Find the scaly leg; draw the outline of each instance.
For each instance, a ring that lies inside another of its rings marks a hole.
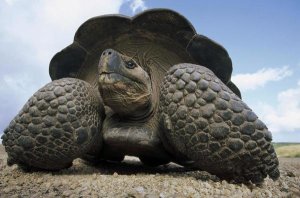
[[[233,179],[239,182],[249,181],[250,180],[254,183],[260,183],[268,175],[274,179],[279,178],[278,161],[274,149],[271,143],[272,137],[266,126],[259,120],[254,112],[238,97],[215,76],[213,72],[206,68],[198,65],[188,64],[179,64],[171,68],[167,73],[161,86],[160,105],[160,111],[161,137],[166,148],[174,155],[177,160],[184,159],[193,161],[192,166],[209,172],[223,178]]]
[[[5,148],[8,154],[8,165],[17,164],[24,167],[48,170],[57,170],[71,166],[73,159],[80,157],[91,149],[91,146],[101,148],[102,142],[102,137],[100,132],[102,123],[104,116],[103,108],[99,93],[95,90],[86,82],[78,79],[68,78],[56,80],[46,85],[35,93],[28,101],[16,117],[11,122],[4,132],[2,137]]]

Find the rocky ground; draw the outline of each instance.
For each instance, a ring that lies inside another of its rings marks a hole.
[[[126,162],[119,164],[105,163],[95,167],[84,164],[81,160],[75,160],[74,164],[71,168],[57,172],[25,172],[21,170],[16,166],[9,167],[5,164],[7,156],[1,144],[0,147],[0,197],[86,197],[187,197],[270,197],[300,197],[300,158],[281,158],[280,163],[281,177],[275,182],[267,178],[262,186],[229,184],[227,181],[219,181],[217,177],[211,175],[205,172],[197,171],[189,171],[179,166],[172,164],[155,168],[150,168],[142,166],[135,158],[126,158]]]

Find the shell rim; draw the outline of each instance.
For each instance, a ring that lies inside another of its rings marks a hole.
[[[80,32],[85,30],[84,28],[88,26],[92,22],[98,20],[103,21],[110,19],[115,19],[124,20],[124,22],[129,24],[135,26],[135,21],[138,21],[140,19],[147,19],[147,16],[154,14],[159,14],[159,16],[165,14],[169,14],[177,18],[174,23],[177,29],[180,25],[181,28],[185,27],[185,29],[178,29],[178,33],[183,30],[185,31],[185,40],[183,41],[176,40],[176,38],[171,38],[180,45],[183,46],[187,53],[194,59],[197,54],[202,52],[199,49],[194,56],[188,51],[191,44],[197,42],[195,38],[205,38],[208,43],[216,48],[218,50],[223,52],[221,53],[225,56],[226,62],[222,67],[224,66],[223,73],[225,70],[226,74],[218,74],[218,69],[208,64],[204,64],[196,60],[195,63],[205,66],[214,71],[215,74],[226,84],[230,81],[232,70],[232,65],[231,60],[225,48],[216,42],[202,35],[197,34],[196,30],[189,20],[177,12],[169,9],[161,8],[155,8],[153,9],[146,10],[131,17],[126,16],[121,14],[110,14],[93,17],[89,19],[79,26],[75,34],[73,43],[65,48],[61,51],[54,55],[50,62],[49,69],[49,73],[52,80],[58,79],[64,77],[68,77],[69,73],[73,70],[73,68],[69,69],[70,71],[65,73],[68,75],[61,76],[57,76],[58,70],[63,71],[67,66],[60,66],[57,64],[55,64],[58,55],[61,57],[71,50],[76,50],[83,51],[87,54],[89,49],[85,49],[83,40],[79,35]],[[224,57],[219,57],[216,55],[215,59],[224,59]],[[155,32],[159,34],[165,35],[165,32]],[[81,64],[84,62],[86,55],[82,59]],[[195,47],[191,50],[195,50],[194,48],[198,49]],[[150,20],[148,18],[148,24]],[[81,65],[77,65],[79,68]]]

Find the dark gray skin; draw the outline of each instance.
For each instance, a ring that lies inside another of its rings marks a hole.
[[[95,92],[93,88],[87,83],[81,80],[70,78],[63,79],[54,81],[46,85],[35,93],[28,101],[16,117],[11,122],[8,127],[4,130],[3,143],[8,154],[8,165],[17,164],[24,168],[29,168],[49,170],[58,170],[71,166],[74,159],[83,155],[91,149],[95,152],[102,144],[102,137],[100,131],[104,117],[104,110],[99,93]]]
[[[145,163],[149,165],[158,165],[168,163],[171,158],[166,152],[158,136],[158,132],[159,128],[158,123],[157,104],[158,98],[155,98],[152,88],[152,83],[149,74],[131,58],[121,54],[109,48],[103,52],[99,62],[98,70],[99,74],[99,90],[103,99],[104,104],[106,107],[106,113],[107,117],[104,121],[102,130],[104,142],[104,147],[101,153],[96,156],[112,160],[122,159],[121,156],[128,155],[138,156]]]
[[[216,77],[212,71],[202,66],[185,63],[172,66],[167,73],[161,86],[155,80],[155,73],[150,73],[131,58],[121,54],[114,50],[108,49],[103,52],[100,59],[98,69],[99,77],[98,86],[101,97],[84,81],[69,78],[53,81],[40,90],[31,98],[5,131],[2,139],[9,156],[9,164],[18,164],[23,166],[49,170],[57,170],[70,166],[73,159],[80,157],[93,162],[104,160],[122,161],[124,155],[133,155],[139,157],[143,163],[154,166],[167,163],[171,161],[196,169],[205,170],[222,178],[239,182],[248,182],[259,183],[268,176],[275,180],[279,177],[278,162],[275,152],[271,143],[272,137],[267,128],[244,102]]]
[[[152,97],[152,87],[150,77],[146,71],[141,67],[131,58],[120,54],[113,50],[109,49],[104,51],[100,59],[98,68],[99,76],[99,90],[101,94],[105,104],[111,108],[115,113],[122,117],[126,117],[126,119],[137,120],[141,120],[144,118],[148,119],[150,114],[153,112]]]
[[[167,73],[161,88],[160,107],[160,136],[167,150],[173,154],[178,161],[183,156],[194,161],[190,166],[204,170],[217,175],[222,178],[233,179],[237,182],[242,182],[251,181],[254,183],[261,183],[266,176],[275,179],[279,177],[278,160],[272,144],[271,145],[272,136],[263,122],[259,120],[255,113],[230,89],[208,69],[202,66],[190,64],[179,64],[172,67]]]

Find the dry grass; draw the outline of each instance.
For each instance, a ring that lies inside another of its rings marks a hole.
[[[282,146],[275,148],[276,150],[276,154],[277,152],[278,157],[300,157],[300,144],[293,144],[289,145]]]

